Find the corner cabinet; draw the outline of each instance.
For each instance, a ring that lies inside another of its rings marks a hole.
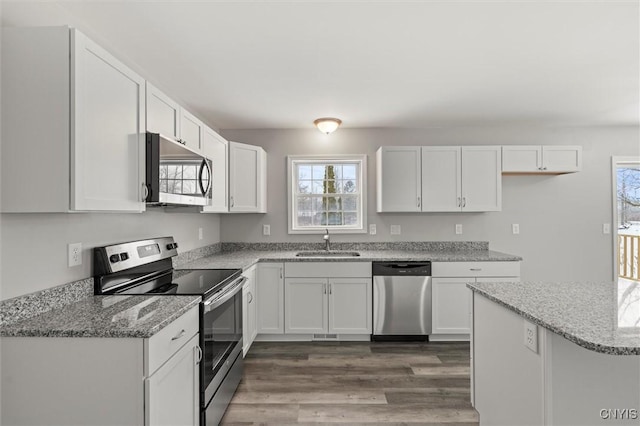
[[[471,291],[466,285],[471,282],[515,282],[520,281],[520,261],[508,261],[504,262],[432,262],[432,331],[431,340],[468,340],[471,332]]]
[[[156,425],[199,425],[200,415],[199,368],[201,353],[198,343],[199,306],[195,306],[154,335],[148,338],[58,337],[2,337],[2,424],[21,425],[121,425],[125,426]],[[42,362],[45,354],[48,362]]]
[[[229,212],[236,212],[259,213],[266,213],[266,183],[267,161],[266,152],[261,147],[234,142],[229,142]]]
[[[3,28],[2,43],[2,212],[44,212],[99,211],[139,212],[146,208],[143,201],[144,171],[145,80],[77,30],[66,27],[44,27],[40,28]],[[20,185],[14,184],[20,176]]]
[[[578,146],[521,146],[502,146],[502,174],[561,174],[577,172],[581,170],[582,164],[582,147]]]
[[[289,334],[370,335],[372,330],[372,283],[370,262],[292,262],[285,264],[284,297],[285,322],[284,333]]]
[[[412,146],[408,147],[381,147],[377,152],[377,212],[480,212],[501,210],[501,150],[499,146],[472,146],[468,147],[452,146]]]
[[[258,334],[284,334],[284,263],[259,263],[257,266],[257,286],[256,290],[258,298],[257,307],[257,330]]]

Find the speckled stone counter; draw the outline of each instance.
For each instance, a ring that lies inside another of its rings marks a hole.
[[[74,303],[19,321],[0,327],[0,336],[5,337],[98,337],[121,338],[147,338],[152,336],[200,302],[200,297],[194,296],[92,296]]]
[[[533,282],[511,283],[472,283],[466,284],[471,290],[515,312],[525,318],[585,348],[598,352],[615,355],[640,355],[640,285],[636,282],[625,281],[618,284],[608,283],[543,283]]]
[[[258,262],[320,262],[324,261],[331,262],[376,261],[424,261],[441,262],[476,261],[521,261],[522,257],[488,250],[435,250],[431,251],[401,250],[357,250],[361,256],[327,257],[297,257],[296,253],[301,250],[281,251],[239,250],[237,251],[225,252],[202,258],[180,265],[179,269],[246,269]]]

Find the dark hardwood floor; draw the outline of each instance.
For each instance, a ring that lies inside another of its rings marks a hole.
[[[411,343],[351,342],[269,343],[255,342],[246,357],[243,378],[221,424],[244,425],[257,424],[268,425],[341,423],[350,425],[367,424],[419,424],[478,425],[478,415],[470,403],[469,343]]]

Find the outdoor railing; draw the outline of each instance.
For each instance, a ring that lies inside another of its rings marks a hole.
[[[619,277],[634,280],[640,280],[640,259],[638,255],[640,248],[640,235],[626,235],[618,234],[619,256]]]

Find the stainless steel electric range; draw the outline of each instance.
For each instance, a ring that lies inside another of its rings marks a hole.
[[[242,349],[243,344],[242,327],[242,286],[246,278],[241,275],[241,269],[193,270],[173,270],[172,257],[177,255],[178,245],[171,236],[98,247],[94,249],[94,294],[127,295],[151,294],[156,295],[197,295],[203,297],[200,306],[200,345],[203,355],[200,365],[200,387],[201,425],[218,425],[241,379],[243,366]]]

